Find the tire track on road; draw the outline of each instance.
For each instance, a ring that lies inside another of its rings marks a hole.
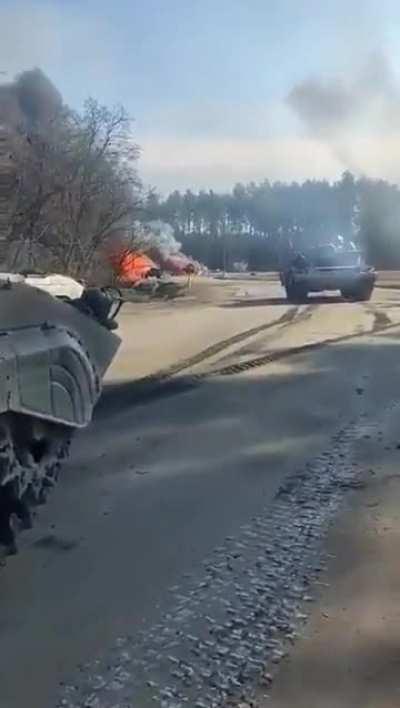
[[[358,333],[352,333],[336,337],[327,338],[314,342],[280,349],[275,351],[271,351],[259,357],[254,358],[244,362],[216,369],[204,375],[204,377],[231,375],[269,364],[301,353],[320,349],[328,345],[340,343],[356,339],[376,333],[386,331],[400,327],[400,323],[393,323],[387,315],[373,310],[374,322],[371,329]]]
[[[385,327],[392,324],[392,320],[387,313],[372,306],[366,309],[371,314],[374,319],[374,323],[373,325],[376,332]]]
[[[215,344],[208,347],[196,354],[180,361],[170,367],[166,368],[135,381],[110,384],[105,388],[95,413],[96,418],[111,414],[111,408],[115,407],[119,409],[135,403],[149,395],[153,395],[160,386],[167,383],[176,375],[203,362],[228,348],[269,330],[276,328],[282,329],[309,317],[308,308],[301,312],[299,307],[291,307],[277,319],[238,333]]]
[[[312,304],[305,307],[291,322],[292,325],[297,325],[305,322],[311,319],[315,313],[319,310],[320,305],[316,305]],[[252,344],[257,343],[257,339],[254,340],[256,341],[246,342],[244,346],[239,348],[234,351],[234,355],[237,357],[244,356],[251,353],[248,349]],[[273,341],[278,338],[283,328],[283,326],[270,336],[270,341]],[[230,353],[226,353],[226,357],[228,357]]]
[[[223,341],[184,361],[169,369],[133,382],[111,385],[109,389],[104,392],[95,414],[95,419],[99,420],[104,419],[131,406],[147,403],[151,400],[182,393],[195,387],[213,377],[235,375],[304,353],[318,350],[330,345],[338,344],[391,330],[400,329],[400,323],[385,324],[389,318],[381,312],[384,317],[379,317],[379,313],[375,313],[373,325],[371,329],[360,332],[355,332],[337,337],[330,337],[310,343],[274,350],[240,363],[228,365],[203,372],[190,374],[176,378],[177,374],[202,362],[225,348],[263,331],[275,327],[282,327],[293,326],[300,321],[310,318],[315,310],[315,306],[311,305],[304,310],[296,317],[299,308],[294,308],[275,321],[241,333],[232,338]]]

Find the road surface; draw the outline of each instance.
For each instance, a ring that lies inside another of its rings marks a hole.
[[[346,303],[337,298],[316,298],[301,306],[287,305],[275,283],[222,283],[226,296],[201,305],[194,302],[126,307],[121,317],[122,349],[108,376],[106,391],[92,428],[75,440],[73,457],[64,470],[62,481],[31,531],[22,538],[21,553],[1,570],[0,599],[0,708],[54,708],[58,706],[119,706],[141,708],[152,705],[210,707],[228,696],[252,690],[266,660],[278,661],[283,653],[280,636],[293,637],[299,607],[317,565],[325,529],[358,468],[351,448],[367,423],[376,424],[398,400],[400,312],[400,290],[377,289],[370,303]]]

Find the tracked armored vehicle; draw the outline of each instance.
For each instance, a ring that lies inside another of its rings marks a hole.
[[[357,301],[366,301],[370,299],[375,285],[376,275],[374,268],[366,265],[362,253],[354,247],[350,249],[330,243],[299,252],[290,251],[286,256],[280,270],[280,281],[286,292],[288,300],[292,302],[301,302],[305,300],[309,293],[320,293],[326,291],[340,291],[341,295],[346,299]]]
[[[4,276],[0,281],[0,545],[7,554],[16,553],[16,536],[19,529],[31,527],[33,507],[45,502],[49,491],[57,480],[61,461],[67,454],[71,438],[75,430],[86,427],[91,420],[93,411],[102,389],[102,379],[118,348],[120,340],[112,331],[116,326],[115,317],[121,303],[107,292],[94,289],[83,289],[79,298],[71,299],[64,295],[61,299],[30,285],[20,276]]]
[[[32,509],[44,502],[58,475],[61,461],[67,454],[74,430],[85,427],[91,420],[94,407],[101,393],[103,377],[118,348],[120,340],[112,330],[116,328],[115,318],[121,303],[118,293],[85,288],[73,279],[55,274],[18,274],[0,273],[0,553],[16,553],[16,537],[19,529],[32,526]],[[14,130],[2,124],[0,115],[0,262],[6,263],[10,240],[11,213],[18,180],[12,150]]]

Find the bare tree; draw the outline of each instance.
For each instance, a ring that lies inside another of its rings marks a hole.
[[[49,201],[49,209],[53,229],[45,235],[46,245],[64,270],[80,276],[89,272],[97,252],[120,230],[129,231],[137,216],[141,201],[141,187],[135,167],[138,149],[131,139],[129,118],[123,108],[111,110],[100,106],[92,99],[86,103],[83,115],[74,114],[70,116],[71,125],[70,148],[66,163],[66,187]]]
[[[123,230],[130,230],[141,204],[141,185],[136,170],[136,162],[139,152],[132,140],[130,120],[122,106],[111,110],[90,99],[86,103],[82,115],[64,108],[48,121],[27,134],[23,133],[16,136],[16,166],[19,179],[19,185],[12,225],[12,237],[14,258],[24,261],[29,267],[50,266],[79,277],[88,276],[97,262],[99,252],[113,235]]]

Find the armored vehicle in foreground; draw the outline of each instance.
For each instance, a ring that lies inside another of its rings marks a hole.
[[[45,502],[48,492],[56,482],[61,461],[67,454],[71,438],[75,430],[86,426],[91,420],[94,407],[101,393],[103,377],[117,351],[120,341],[112,331],[116,326],[115,317],[120,304],[106,292],[95,289],[82,289],[80,296],[72,299],[62,293],[60,299],[42,289],[26,284],[24,276],[3,276],[0,280],[0,545],[9,555],[16,552],[16,535],[19,529],[31,527],[33,507]]]
[[[288,300],[294,302],[300,302],[306,299],[309,293],[318,293],[326,291],[339,291],[344,298],[356,301],[366,301],[370,299],[375,285],[376,275],[374,268],[366,265],[362,253],[354,247],[349,249],[332,243],[299,252],[290,251],[281,263],[280,276],[281,285],[285,288]]]

